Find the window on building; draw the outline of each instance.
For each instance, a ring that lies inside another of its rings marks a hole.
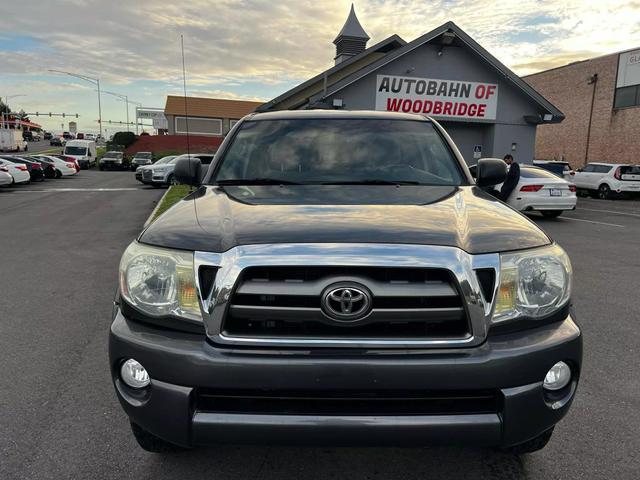
[[[175,119],[175,130],[176,134],[186,134],[188,129],[188,134],[199,135],[222,135],[222,119],[215,119],[196,117],[188,117],[188,126],[187,123],[187,118],[176,116]]]
[[[614,108],[623,108],[627,107],[640,106],[640,85],[634,85],[625,87],[617,88],[615,92]]]

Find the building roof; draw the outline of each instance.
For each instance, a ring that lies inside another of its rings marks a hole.
[[[453,22],[449,21],[433,30],[417,38],[398,49],[391,51],[385,56],[348,76],[331,86],[322,97],[327,97],[331,95],[402,56],[425,44],[434,40],[446,32],[453,32],[463,45],[470,49],[492,68],[523,93],[534,101],[540,107],[553,116],[552,123],[560,122],[565,118],[564,114],[527,83],[488,52]],[[320,100],[317,96],[310,99],[310,103]]]
[[[401,47],[407,43],[399,35],[394,34],[360,53],[337,64],[306,81],[287,91],[275,98],[261,105],[256,111],[266,111],[270,109],[316,83],[319,84],[315,91],[322,91],[323,87],[322,81],[325,77],[330,81],[331,77],[359,62],[369,56],[376,53],[382,54]]]
[[[185,109],[185,97],[168,95],[164,111],[165,115],[187,115],[197,117],[220,118],[240,119],[260,106],[261,102],[209,98],[195,97],[186,97],[186,112]]]
[[[344,25],[339,33],[333,43],[337,44],[341,38],[346,37],[365,40],[369,40],[370,38],[364,29],[361,25],[355,13],[354,5],[352,4],[348,17]]]

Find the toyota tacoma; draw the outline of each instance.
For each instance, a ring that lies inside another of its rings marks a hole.
[[[582,338],[571,308],[572,268],[567,254],[534,223],[481,189],[503,182],[507,166],[499,159],[480,159],[474,180],[453,141],[435,120],[412,114],[310,110],[251,114],[239,122],[226,137],[213,162],[205,168],[197,157],[178,160],[173,173],[179,181],[193,186],[192,192],[153,222],[128,247],[122,256],[110,335],[110,369],[116,393],[141,448],[155,452],[217,444],[405,445],[458,444],[495,447],[522,454],[542,449],[572,403],[581,372]]]

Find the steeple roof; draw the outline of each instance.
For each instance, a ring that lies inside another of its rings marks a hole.
[[[337,44],[342,38],[347,37],[353,39],[361,39],[366,41],[370,39],[368,35],[361,25],[355,13],[354,5],[352,3],[350,12],[348,17],[344,25],[336,38],[332,43]]]

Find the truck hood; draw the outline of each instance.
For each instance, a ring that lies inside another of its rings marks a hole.
[[[476,187],[392,186],[371,186],[351,185],[332,186],[302,185],[298,186],[204,186],[186,197],[151,224],[139,237],[140,242],[171,248],[217,252],[223,252],[238,245],[282,243],[394,243],[450,246],[459,248],[473,254],[505,251],[536,247],[550,243],[548,236],[530,220]]]

